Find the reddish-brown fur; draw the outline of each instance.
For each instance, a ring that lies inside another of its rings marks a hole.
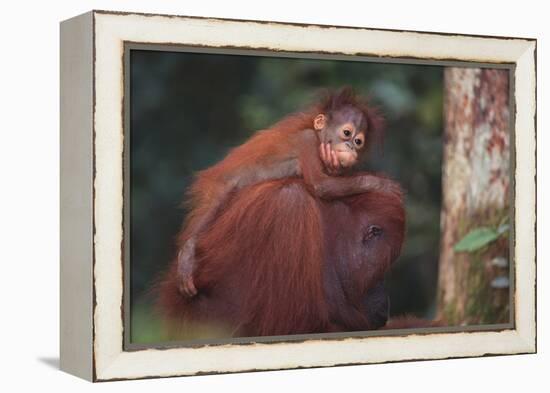
[[[183,297],[178,290],[177,261],[175,260],[160,286],[159,306],[167,320],[171,321],[172,330],[183,330],[194,324],[200,326],[223,326],[226,333],[236,336],[276,335],[369,329],[373,327],[365,309],[364,302],[366,291],[383,280],[383,275],[399,254],[404,234],[404,212],[401,197],[396,194],[386,194],[371,192],[328,202],[314,198],[300,179],[284,179],[266,182],[247,187],[233,194],[221,208],[210,226],[200,234],[197,240],[195,282],[199,294],[191,298]],[[374,224],[384,229],[382,236],[371,239],[365,235]]]
[[[183,247],[187,240],[196,234],[197,229],[204,225],[204,217],[211,215],[211,208],[217,204],[228,188],[227,184],[230,178],[236,176],[245,176],[246,171],[252,170],[258,172],[263,168],[279,162],[291,151],[299,151],[301,169],[306,182],[310,184],[319,177],[322,166],[318,156],[319,142],[312,131],[312,139],[298,147],[294,135],[305,130],[313,130],[314,118],[320,113],[329,114],[333,111],[346,106],[354,107],[362,112],[367,122],[367,130],[365,142],[367,148],[382,141],[382,136],[384,120],[378,109],[369,105],[367,101],[358,96],[349,88],[344,88],[337,94],[326,93],[320,101],[306,110],[286,117],[268,129],[258,132],[244,144],[235,148],[220,162],[198,173],[194,182],[188,192],[186,203],[190,211],[183,229],[178,236],[177,241],[179,248]]]

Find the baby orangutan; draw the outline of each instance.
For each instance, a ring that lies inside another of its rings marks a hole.
[[[306,111],[288,116],[270,128],[258,132],[245,143],[235,148],[220,162],[198,173],[197,178],[190,188],[189,197],[190,211],[185,224],[178,236],[178,246],[177,261],[180,293],[191,298],[197,293],[193,280],[196,262],[195,247],[197,235],[210,224],[227,201],[230,194],[244,187],[270,180],[293,177],[302,177],[310,192],[319,198],[332,199],[374,191],[400,194],[395,183],[380,177],[367,174],[355,175],[349,170],[359,162],[367,149],[380,135],[383,120],[379,114],[349,88],[330,94]]]

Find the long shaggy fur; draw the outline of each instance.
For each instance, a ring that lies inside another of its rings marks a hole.
[[[241,190],[231,197],[210,226],[198,239],[197,248],[198,266],[194,277],[199,294],[190,299],[182,297],[177,289],[176,260],[160,286],[159,308],[174,329],[184,330],[190,326],[224,326],[227,334],[238,336],[279,335],[367,329],[372,327],[362,301],[369,287],[381,281],[384,273],[399,254],[404,234],[404,214],[401,197],[369,193],[330,203],[317,200],[308,193],[301,179],[287,179],[262,183]],[[367,247],[362,242],[362,232],[372,222],[384,228],[384,236]],[[328,248],[341,251],[340,255],[327,252]]]
[[[199,326],[206,324],[222,325],[234,335],[274,335],[319,332],[341,329],[367,329],[373,326],[364,309],[364,293],[378,282],[398,254],[403,240],[404,216],[400,195],[386,196],[374,192],[328,203],[314,199],[307,190],[313,173],[320,168],[317,135],[311,130],[314,139],[305,142],[294,136],[312,129],[315,116],[320,113],[328,115],[349,106],[361,111],[367,122],[366,142],[369,146],[381,139],[383,120],[379,112],[347,87],[337,92],[328,93],[305,111],[288,116],[270,128],[257,133],[244,144],[232,150],[222,161],[198,173],[186,200],[190,212],[177,239],[178,249],[182,249],[191,237],[196,243],[196,267],[192,278],[199,294],[189,299],[179,295],[177,261],[173,262],[160,287],[160,309],[177,329],[185,330],[192,324]],[[285,158],[299,156],[302,179],[298,178],[260,182],[257,168],[269,168]],[[361,248],[361,237],[357,238],[357,233],[364,230],[365,222],[374,222],[387,228],[382,240],[369,242],[369,247]],[[235,186],[237,178],[254,179],[255,185],[243,188]],[[340,251],[330,254],[326,249]],[[355,243],[350,243],[349,238],[355,238]]]

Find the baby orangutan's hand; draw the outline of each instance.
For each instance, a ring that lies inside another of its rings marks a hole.
[[[179,252],[177,257],[178,261],[178,269],[177,269],[180,282],[178,288],[181,294],[186,297],[192,297],[197,294],[197,290],[195,287],[193,279],[193,275],[195,264],[195,254],[194,239],[189,239],[187,242]]]
[[[341,173],[342,167],[336,153],[332,148],[330,143],[321,143],[320,148],[320,157],[327,171],[331,175],[337,175]]]

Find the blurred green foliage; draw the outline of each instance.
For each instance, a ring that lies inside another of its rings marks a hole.
[[[193,173],[222,159],[229,149],[242,143],[256,130],[268,127],[285,115],[300,109],[312,101],[319,89],[350,85],[381,108],[387,119],[387,132],[383,152],[374,152],[364,166],[369,169],[383,172],[400,182],[406,191],[407,239],[401,256],[387,279],[393,315],[407,313],[428,317],[434,314],[439,250],[441,190],[443,68],[437,66],[390,64],[358,61],[310,60],[292,58],[132,50],[130,74],[131,246],[131,273],[132,342],[161,341],[158,317],[151,308],[154,297],[154,283],[175,253],[173,241],[186,212],[179,207],[186,188],[192,180]]]

